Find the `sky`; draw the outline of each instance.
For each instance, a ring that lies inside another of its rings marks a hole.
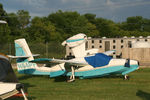
[[[48,16],[49,14],[54,13],[59,10],[66,11],[76,11],[80,13],[81,14],[89,13],[96,14],[97,17],[101,17],[112,20],[116,22],[121,22],[125,21],[127,17],[136,16],[142,16],[145,18],[149,18],[150,20],[150,0],[0,0],[0,3],[2,3],[5,11],[9,13],[13,12],[17,12],[19,10],[26,10],[30,12],[30,17],[31,15],[33,19],[34,16],[40,16],[40,17],[44,16]]]

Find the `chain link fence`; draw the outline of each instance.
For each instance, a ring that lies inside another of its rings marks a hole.
[[[65,47],[62,46],[61,43],[53,42],[49,42],[51,43],[44,43],[46,44],[42,43],[28,43],[30,49],[33,55],[34,54],[39,54],[41,55],[36,58],[64,58],[66,53],[66,51]],[[7,55],[15,55],[15,48],[14,44],[10,43],[8,44],[1,44],[0,47],[0,53]],[[9,59],[12,61],[10,62],[14,62],[14,61],[13,59]]]

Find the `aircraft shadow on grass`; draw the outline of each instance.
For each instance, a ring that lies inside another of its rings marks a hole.
[[[117,75],[110,75],[108,76],[98,77],[92,78],[88,78],[88,80],[98,79],[99,78],[104,78],[102,79],[106,78],[104,79],[116,78],[117,80],[117,78],[121,79],[119,78],[123,79],[123,76],[119,75],[115,76]],[[54,80],[54,82],[65,82],[67,78],[66,76],[58,76],[60,77],[55,77]],[[68,78],[69,78],[69,77],[68,76]],[[77,79],[78,79],[78,78],[77,77]]]
[[[141,90],[139,90],[136,92],[136,96],[137,96],[141,98],[141,100],[150,100],[150,93],[145,92]]]

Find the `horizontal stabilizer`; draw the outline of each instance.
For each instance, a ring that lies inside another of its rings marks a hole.
[[[16,58],[14,59],[21,58],[29,58],[31,56],[18,56],[6,55],[10,58]]]
[[[40,54],[32,54],[33,57],[40,56]]]
[[[22,58],[29,58],[30,56],[19,56],[7,55],[9,58],[15,58],[13,59]],[[41,55],[39,54],[33,54],[32,56],[35,57]]]

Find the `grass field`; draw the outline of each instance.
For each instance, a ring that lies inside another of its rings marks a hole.
[[[130,78],[130,80],[124,80],[120,77],[113,77],[115,76],[90,79],[83,79],[85,80],[76,79],[76,81],[72,83],[67,83],[64,78],[66,77],[49,78],[48,76],[39,76],[23,75],[17,74],[18,77],[21,83],[24,83],[25,87],[25,91],[29,94],[28,95],[29,100],[150,100],[150,68],[143,68],[145,69],[140,69],[136,71],[129,74]],[[6,99],[9,100],[23,100],[23,98],[14,98],[12,99]]]

